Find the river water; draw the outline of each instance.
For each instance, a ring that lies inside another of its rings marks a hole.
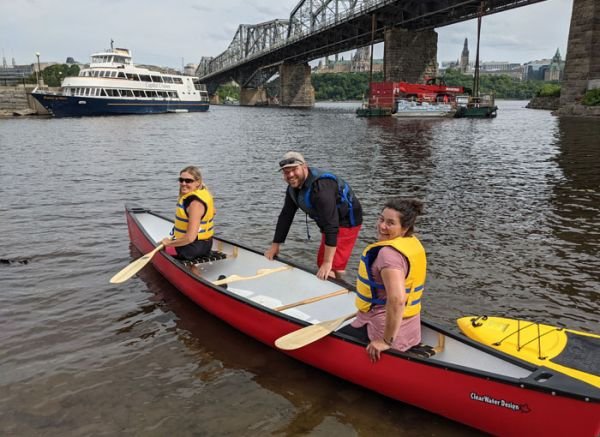
[[[365,223],[350,264],[349,277],[355,273],[359,251],[374,238],[374,221],[384,200],[397,194],[423,199],[427,213],[417,221],[417,230],[428,252],[429,269],[423,316],[453,329],[456,317],[473,314],[490,314],[536,320],[587,331],[600,331],[600,229],[600,123],[596,120],[558,119],[546,111],[527,110],[522,101],[499,101],[499,116],[493,120],[412,120],[355,118],[356,103],[320,103],[312,110],[213,106],[208,113],[69,119],[0,119],[0,258],[14,262],[0,265],[0,427],[3,435],[32,436],[142,435],[146,436],[381,435],[478,435],[478,432],[441,417],[389,399],[320,372],[252,340],[193,305],[148,266],[139,276],[117,287],[108,283],[110,277],[140,254],[129,245],[124,210],[127,201],[171,215],[178,188],[178,170],[189,164],[199,165],[217,202],[217,234],[261,250],[268,248],[286,188],[276,167],[280,156],[290,149],[301,151],[312,165],[333,170],[349,181],[364,205]],[[313,269],[319,229],[310,224],[311,241],[307,240],[305,217],[299,213],[281,255]]]

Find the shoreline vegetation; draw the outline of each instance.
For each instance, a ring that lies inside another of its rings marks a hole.
[[[358,72],[354,73],[330,73],[312,74],[311,79],[315,92],[315,100],[320,101],[341,101],[362,100],[368,95],[369,77],[369,72]],[[560,85],[556,82],[546,82],[537,80],[521,81],[516,80],[507,75],[481,75],[480,80],[480,90],[482,94],[494,93],[496,99],[529,100],[538,95],[543,88],[549,85],[560,90]],[[450,69],[445,72],[444,79],[449,86],[461,86],[472,89],[473,84],[473,77]],[[228,84],[218,88],[219,99],[223,102],[226,97],[239,100],[239,86],[232,84]],[[268,96],[274,96],[278,93],[279,79],[277,78],[266,85]],[[373,74],[373,82],[383,81],[383,73],[379,72]]]

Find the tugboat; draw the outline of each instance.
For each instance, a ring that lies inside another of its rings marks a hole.
[[[81,70],[78,76],[65,78],[62,82],[60,92],[49,92],[36,89],[31,93],[49,113],[56,117],[167,113],[172,112],[203,112],[209,110],[209,98],[205,85],[199,83],[197,77],[163,73],[135,66],[132,62],[132,56],[130,50],[122,48],[114,48],[111,39],[111,48],[92,55],[90,66]]]

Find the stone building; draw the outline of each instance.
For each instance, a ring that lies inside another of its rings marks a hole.
[[[565,62],[563,62],[558,48],[549,65],[547,67],[544,72],[544,81],[559,81],[562,79],[564,70]]]
[[[367,46],[357,49],[349,61],[344,60],[343,56],[339,61],[337,55],[333,61],[326,57],[324,63],[322,59],[313,70],[314,73],[337,73],[360,72],[369,72],[370,68],[370,47]],[[373,59],[373,72],[379,72],[383,71],[383,59]]]
[[[525,78],[530,80],[559,81],[563,79],[565,63],[561,56],[558,48],[552,59],[542,59],[529,62],[524,65]]]
[[[460,71],[464,74],[465,73],[469,70],[470,63],[469,62],[469,58],[468,39],[466,38],[465,37],[464,46],[461,54],[459,66]]]

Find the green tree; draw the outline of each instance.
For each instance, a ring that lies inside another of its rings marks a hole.
[[[550,84],[545,84],[541,86],[536,95],[540,97],[560,97],[561,87],[559,84],[555,83],[548,83]]]
[[[548,84],[547,82],[534,80],[521,81],[513,78],[507,75],[484,75],[480,75],[480,93],[484,94],[495,93],[496,98],[513,99],[530,99],[537,95],[542,86]],[[456,70],[452,69],[447,69],[443,77],[448,85],[461,86],[472,89],[473,85],[473,76],[465,75]]]
[[[44,83],[48,86],[53,87],[57,87],[61,85],[62,81],[65,77],[73,76],[77,76],[79,74],[80,66],[73,64],[56,64],[43,69],[41,73]]]
[[[588,90],[585,94],[582,100],[582,104],[588,106],[600,106],[600,88],[595,88],[597,89]]]
[[[229,84],[221,85],[217,90],[217,94],[221,102],[228,100],[235,100],[239,101],[240,97],[240,88],[238,84],[232,83],[227,83]]]
[[[369,85],[369,72],[356,72],[354,73],[333,73],[313,74],[311,77],[312,84],[315,90],[315,96],[316,100],[360,100],[367,94]],[[376,82],[384,80],[381,72],[373,73],[373,81]]]

